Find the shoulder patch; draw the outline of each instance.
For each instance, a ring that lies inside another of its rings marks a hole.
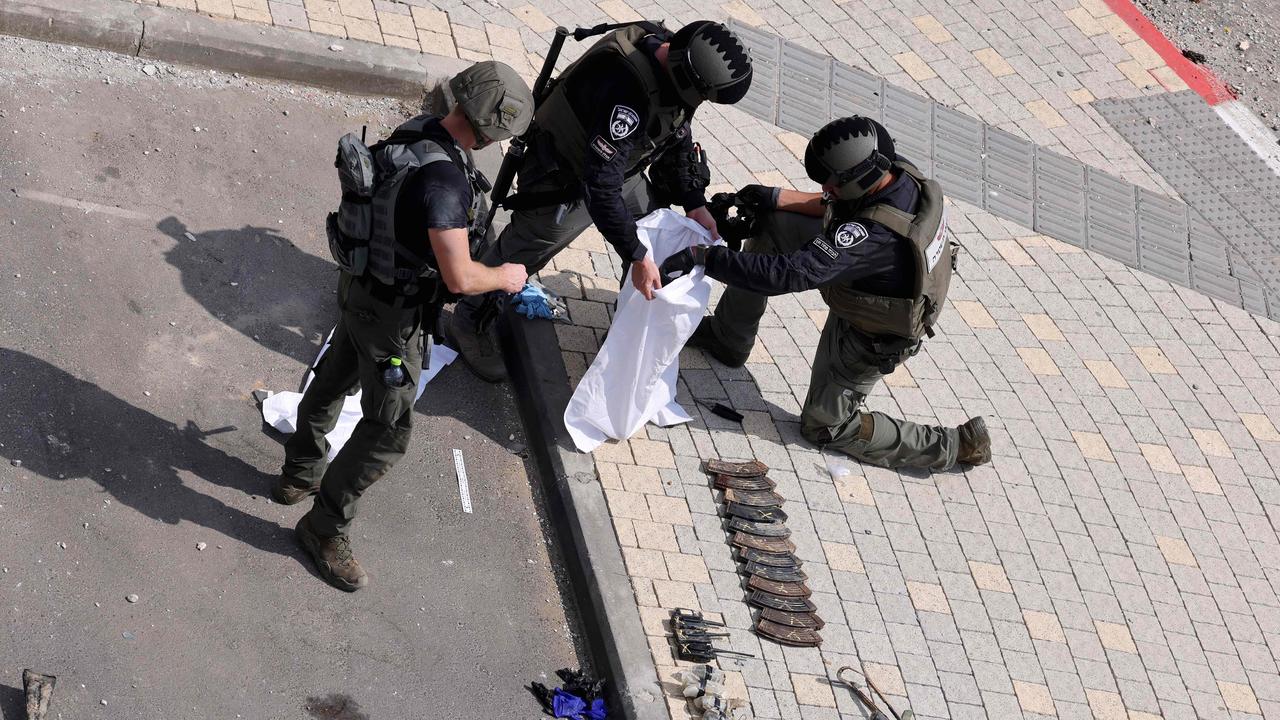
[[[839,254],[823,237],[819,235],[812,238],[812,243],[814,246],[833,260],[838,258]]]
[[[607,162],[612,160],[617,154],[617,149],[600,135],[595,135],[589,144],[593,151]]]
[[[851,248],[859,244],[869,236],[867,229],[862,224],[853,222],[843,224],[838,227],[833,236],[836,246],[842,249],[846,249]]]
[[[613,140],[620,140],[632,134],[637,128],[639,124],[639,116],[635,110],[625,105],[615,105],[610,119],[610,134]]]

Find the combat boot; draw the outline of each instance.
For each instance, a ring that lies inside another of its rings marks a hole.
[[[324,538],[317,535],[311,528],[308,515],[303,515],[296,527],[296,535],[301,547],[312,557],[318,572],[325,581],[343,591],[353,592],[368,585],[368,576],[352,555],[348,538],[340,535],[332,538]]]
[[[978,416],[957,427],[959,435],[959,448],[957,456],[957,464],[980,465],[991,461],[991,440],[983,418]]]
[[[703,349],[715,359],[728,367],[735,368],[741,367],[747,362],[750,352],[743,353],[730,348],[717,338],[714,328],[714,317],[704,317],[686,344],[686,346]]]
[[[478,328],[477,316],[478,306],[487,301],[466,298],[455,305],[448,332],[460,356],[476,376],[488,382],[495,383],[505,381],[508,376],[497,333],[496,322],[486,322],[484,329]]]
[[[276,502],[283,505],[294,505],[317,493],[319,486],[300,486],[292,482],[282,474],[277,483],[271,490],[271,498]]]

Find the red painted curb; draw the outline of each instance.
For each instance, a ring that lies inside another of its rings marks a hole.
[[[1127,24],[1129,28],[1151,47],[1184,82],[1212,105],[1235,99],[1235,95],[1224,82],[1208,69],[1188,60],[1176,46],[1129,0],[1102,0],[1106,5]]]

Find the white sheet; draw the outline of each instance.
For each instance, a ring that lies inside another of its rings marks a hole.
[[[297,411],[303,393],[285,391],[271,394],[262,404],[263,420],[280,432],[291,434],[296,431]],[[330,445],[328,457],[331,461],[348,439],[362,416],[360,401],[362,393],[358,392],[345,398],[340,416],[335,428],[325,436]],[[423,395],[427,383],[457,357],[457,353],[446,345],[434,344],[430,351],[428,367],[420,374],[414,402]],[[330,346],[331,332],[312,365],[313,369]],[[304,389],[309,385],[314,374],[309,368]]]
[[[626,278],[620,292],[617,309],[605,343],[582,378],[565,410],[564,422],[579,451],[590,452],[607,439],[629,438],[649,421],[663,427],[691,421],[691,417],[676,401],[679,353],[705,313],[713,283],[700,266],[691,273],[676,279],[656,293],[654,300],[647,302]],[[671,255],[692,245],[712,243],[709,232],[693,221],[671,210],[661,209],[638,221],[638,236],[658,266]]]

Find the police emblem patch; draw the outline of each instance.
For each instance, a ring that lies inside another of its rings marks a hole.
[[[835,231],[834,238],[835,243],[839,248],[846,249],[856,246],[870,235],[864,226],[858,223],[844,223]]]
[[[606,161],[610,161],[617,153],[617,149],[607,141],[601,135],[595,135],[590,144],[591,148],[602,158]]]
[[[639,125],[639,117],[635,110],[624,105],[615,105],[610,122],[610,133],[613,140],[621,140],[634,132]]]

